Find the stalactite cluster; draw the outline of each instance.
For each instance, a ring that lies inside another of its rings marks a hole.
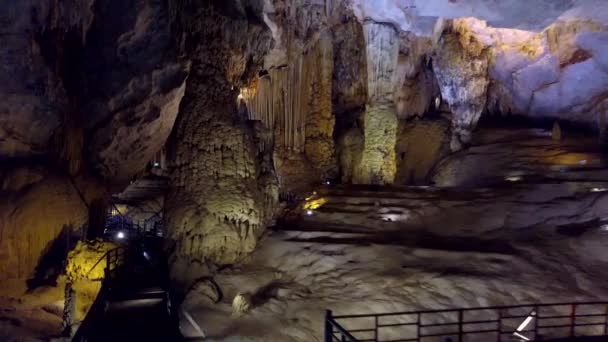
[[[244,89],[241,93],[248,106],[249,119],[262,121],[265,126],[277,132],[277,143],[286,149],[301,152],[305,142],[305,126],[308,109],[307,96],[309,92],[309,82],[308,75],[311,70],[307,70],[309,63],[305,63],[305,56],[297,55],[291,63],[287,66],[270,70],[269,74],[259,78],[257,87]]]
[[[322,35],[316,43],[306,51],[294,55],[286,66],[271,69],[267,74],[261,77],[251,87],[241,90],[241,98],[247,103],[249,119],[260,121],[274,133],[277,150],[285,159],[302,153],[324,177],[334,173],[336,167],[333,137],[334,121],[332,107],[333,48],[330,35]]]

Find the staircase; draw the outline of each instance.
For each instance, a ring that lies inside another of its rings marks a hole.
[[[107,260],[106,276],[98,296],[78,330],[72,341],[78,342],[107,341],[172,341],[179,340],[177,318],[171,306],[167,272],[157,241],[145,241],[140,244],[132,244],[125,248],[121,248],[109,251],[106,256]]]

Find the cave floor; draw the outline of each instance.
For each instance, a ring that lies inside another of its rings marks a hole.
[[[333,186],[321,186],[309,200],[290,213],[263,238],[254,254],[243,264],[222,270],[214,278],[224,293],[219,304],[208,303],[204,296],[190,293],[183,306],[214,341],[321,341],[324,311],[330,308],[336,315],[521,304],[602,300],[608,298],[608,278],[604,271],[608,256],[605,252],[608,240],[608,183],[587,179],[552,181],[534,179],[517,182],[506,182],[490,187],[468,188]],[[232,315],[231,301],[238,293],[251,296],[252,310],[239,317]],[[307,203],[315,204],[312,211],[307,213]]]

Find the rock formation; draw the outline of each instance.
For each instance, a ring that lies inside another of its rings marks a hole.
[[[463,31],[462,27],[466,21],[454,20],[446,32],[442,33],[437,49],[435,61],[437,79],[443,99],[448,103],[452,112],[452,139],[450,145],[451,151],[457,151],[470,142],[472,133],[486,105],[488,81],[488,57],[486,49],[483,44],[479,42],[478,38]]]
[[[373,23],[364,24],[364,30],[366,43],[368,90],[368,99],[362,121],[364,145],[359,165],[355,169],[353,182],[367,184],[393,184],[396,168],[395,147],[398,122],[395,109],[393,95],[394,74],[397,67],[399,47],[398,36],[395,28],[389,25]]]
[[[243,82],[252,78],[271,42],[268,30],[262,24],[248,20],[245,10],[234,7],[231,11],[211,5],[192,8],[182,8],[178,14],[178,23],[183,26],[187,35],[186,40],[196,37],[206,44],[187,46],[187,51],[194,61],[170,150],[172,162],[168,195],[165,203],[168,238],[172,246],[174,270],[196,263],[201,264],[208,262],[223,264],[235,263],[254,249],[260,235],[269,221],[278,195],[271,156],[273,147],[272,141],[264,130],[246,122],[247,117],[239,117],[237,106],[238,89],[244,86]],[[183,273],[173,272],[183,278],[190,274]]]
[[[581,153],[571,150],[580,136],[568,129],[592,132],[605,142],[608,107],[608,8],[602,0],[286,0],[56,1],[4,1],[0,6],[0,212],[0,280],[50,279],[57,271],[54,257],[63,258],[78,239],[91,237],[103,229],[109,203],[118,193],[150,174],[151,159],[166,145],[168,168],[157,175],[162,188],[139,204],[153,204],[152,213],[164,224],[173,281],[187,290],[205,292],[218,268],[245,262],[255,251],[267,226],[273,224],[281,199],[306,198],[321,183],[341,182],[347,185],[434,185],[442,187],[505,186],[546,177],[565,182],[582,175],[604,176],[600,171],[573,172],[574,167],[604,167],[595,139],[580,138],[591,150]],[[478,193],[471,189],[466,200],[451,202],[425,216],[426,225],[453,220],[480,228],[467,236],[487,233],[510,223],[522,230],[534,225],[572,223],[545,219],[558,208],[584,219],[597,219],[603,211],[583,184],[575,188],[585,192],[582,206],[552,195],[548,200],[510,206],[506,215],[482,191],[481,205],[496,215],[476,221],[480,208],[460,209]],[[490,130],[485,124],[494,120],[500,125],[517,121],[543,128],[558,121],[561,139],[546,141],[548,131],[518,132],[510,127]],[[246,288],[223,300],[244,294],[243,316],[254,314],[267,293]],[[275,281],[298,282],[273,273],[262,287],[291,299]],[[401,204],[380,214],[390,223],[407,205]],[[425,211],[442,193],[419,200],[407,191]],[[371,227],[378,219],[353,215],[350,219]],[[504,199],[509,204],[529,195],[523,191]],[[132,210],[131,216],[148,220],[150,212]],[[217,292],[209,302],[221,302],[219,288]],[[542,193],[548,188],[540,185],[532,190]],[[311,212],[311,222],[324,215]],[[538,214],[539,220],[526,218],[530,213]],[[274,269],[289,273],[281,264]],[[337,205],[331,197],[326,206]]]
[[[68,3],[40,1],[2,3],[2,47],[0,57],[4,67],[0,73],[2,101],[0,105],[0,156],[3,178],[0,242],[8,252],[0,258],[2,277],[30,277],[41,259],[64,230],[78,231],[87,220],[90,204],[97,199],[107,202],[110,193],[125,184],[142,169],[167,138],[172,128],[183,93],[188,63],[180,60],[174,50],[176,39],[172,36],[168,8],[164,3],[133,0],[121,2],[119,7],[111,1]]]

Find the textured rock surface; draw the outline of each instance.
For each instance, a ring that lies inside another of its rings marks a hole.
[[[88,96],[83,108],[89,115],[86,128],[90,140],[87,144],[87,153],[97,172],[105,178],[117,182],[125,181],[144,168],[146,164],[163,145],[172,129],[184,91],[187,72],[187,63],[178,61],[175,43],[176,37],[172,36],[169,9],[165,3],[157,1],[130,0],[121,3],[119,8],[111,1],[102,1],[96,5],[96,20],[90,31],[85,47],[83,69],[85,73]]]
[[[608,84],[608,75],[601,62],[605,52],[594,46],[603,46],[602,42],[607,34],[608,13],[602,22],[593,21],[576,18],[566,18],[550,26],[545,30],[518,44],[506,42],[506,47],[495,48],[495,59],[489,70],[494,83],[490,93],[490,109],[503,113],[511,113],[542,118],[555,118],[580,123],[595,128],[599,125],[601,115],[605,116],[606,88]],[[499,45],[500,41],[493,43]]]
[[[271,156],[273,147],[269,134],[259,127],[246,123],[237,110],[237,91],[233,88],[242,86],[241,81],[250,79],[264,52],[269,48],[270,36],[265,28],[252,20],[248,20],[245,12],[236,7],[229,18],[224,10],[208,5],[182,13],[181,23],[192,35],[196,35],[207,44],[197,46],[190,52],[195,60],[176,128],[177,139],[172,142],[172,167],[165,213],[169,239],[173,245],[172,249],[174,265],[172,271],[175,276],[187,278],[194,273],[186,271],[194,262],[200,264],[209,261],[220,264],[231,264],[241,259],[253,250],[271,215],[278,195]]]
[[[392,26],[374,23],[366,23],[364,27],[366,45],[368,85],[368,100],[363,118],[363,126],[364,144],[360,162],[354,173],[353,182],[365,184],[391,184],[394,180],[396,169],[395,147],[398,122],[393,100],[394,82],[394,74],[397,67],[399,47],[397,32]]]
[[[466,150],[451,155],[440,163],[433,172],[433,182],[439,186],[488,186],[507,182],[528,181],[544,177],[557,180],[580,179],[602,179],[607,176],[604,170],[606,163],[604,154],[599,147],[582,149],[580,145],[595,146],[597,140],[591,137],[574,133],[565,133],[565,138],[556,142],[551,131],[518,129],[483,129],[476,135],[471,147]],[[483,168],[478,167],[483,164]]]
[[[65,274],[69,280],[74,282],[82,280],[99,280],[105,278],[105,270],[107,266],[105,255],[108,251],[118,247],[114,243],[97,240],[96,241],[86,242],[79,241],[75,248],[69,252],[66,265]]]
[[[335,120],[332,110],[332,86],[334,63],[333,45],[329,35],[325,33],[320,39],[312,51],[309,52],[310,56],[310,63],[316,64],[318,71],[314,72],[315,76],[310,85],[310,111],[306,118],[306,142],[304,148],[305,153],[307,157],[321,172],[323,178],[334,178],[337,172],[336,170],[337,166],[333,136]],[[308,67],[303,71],[306,72],[313,68]]]
[[[72,3],[37,1],[29,3],[7,1],[3,5],[3,44],[6,48],[0,52],[4,67],[0,74],[1,84],[0,92],[6,96],[0,108],[1,153],[3,158],[49,154],[53,141],[64,141],[77,151],[70,158],[82,159],[83,137],[89,166],[108,181],[122,183],[140,171],[164,142],[170,133],[184,89],[184,84],[187,73],[187,64],[179,62],[175,53],[171,52],[175,42],[170,33],[170,19],[166,5],[161,2],[149,2],[133,0],[122,2],[119,8],[109,1]],[[76,136],[69,136],[70,129],[76,129]]]
[[[80,229],[82,224],[86,222],[88,211],[87,205],[70,180],[62,176],[50,174],[42,168],[36,169],[22,167],[3,171],[3,182],[0,194],[0,273],[1,279],[16,278],[22,279],[34,276],[34,270],[39,267],[38,272],[44,272],[43,267],[56,265],[48,265],[49,261],[43,262],[46,257],[53,257],[53,253],[67,252],[66,239]]]
[[[417,120],[412,122],[400,123],[396,146],[397,162],[397,170],[395,178],[395,184],[423,184],[429,181],[431,172],[437,163],[449,154],[450,128],[449,120],[441,119],[433,120]]]
[[[338,150],[341,175],[341,181],[346,184],[352,183],[356,168],[361,164],[361,157],[363,150],[363,133],[357,126],[350,129],[339,138],[338,145]]]
[[[88,215],[85,201],[89,203],[96,197],[107,197],[103,186],[123,185],[142,169],[170,134],[184,88],[188,65],[178,59],[167,6],[165,2],[129,0],[117,4],[111,1],[54,1],[2,2],[0,42],[0,98],[0,158],[3,164],[3,183],[15,180],[11,166],[17,163],[40,174],[28,184],[10,184],[11,190],[3,189],[0,231],[4,259],[10,256],[7,266],[2,266],[2,276],[30,276],[42,255],[52,246],[62,230],[70,231],[79,228]]]
[[[455,20],[445,33],[441,37],[436,55],[435,62],[437,79],[443,99],[448,103],[453,114],[452,127],[452,139],[450,145],[451,151],[457,151],[470,142],[472,131],[475,127],[486,105],[488,82],[488,56],[484,46],[479,42],[475,36],[466,34],[466,20]]]
[[[430,56],[433,48],[432,43],[429,39],[421,38],[417,37],[410,33],[402,36],[397,69],[395,73],[395,80],[394,101],[396,105],[397,114],[400,119],[408,119],[414,117],[421,117],[433,109],[435,109],[435,100],[440,94],[430,60]]]
[[[364,108],[367,98],[367,87],[366,56],[363,52],[365,51],[365,40],[362,25],[354,18],[348,16],[346,21],[332,28],[334,52],[334,69],[332,86],[333,88],[333,110],[338,120],[343,119],[350,112]]]
[[[74,40],[80,41],[93,20],[92,1],[75,2],[71,1],[64,3],[41,1],[21,2],[3,1],[0,5],[3,9],[0,18],[2,23],[0,43],[0,61],[2,65],[0,72],[0,92],[2,99],[0,106],[0,158],[23,157],[47,153],[49,141],[54,131],[60,124],[67,107],[66,93],[59,70],[59,62],[49,61],[51,54],[61,57],[63,48],[61,38],[54,40],[55,36],[67,35],[68,29]]]

